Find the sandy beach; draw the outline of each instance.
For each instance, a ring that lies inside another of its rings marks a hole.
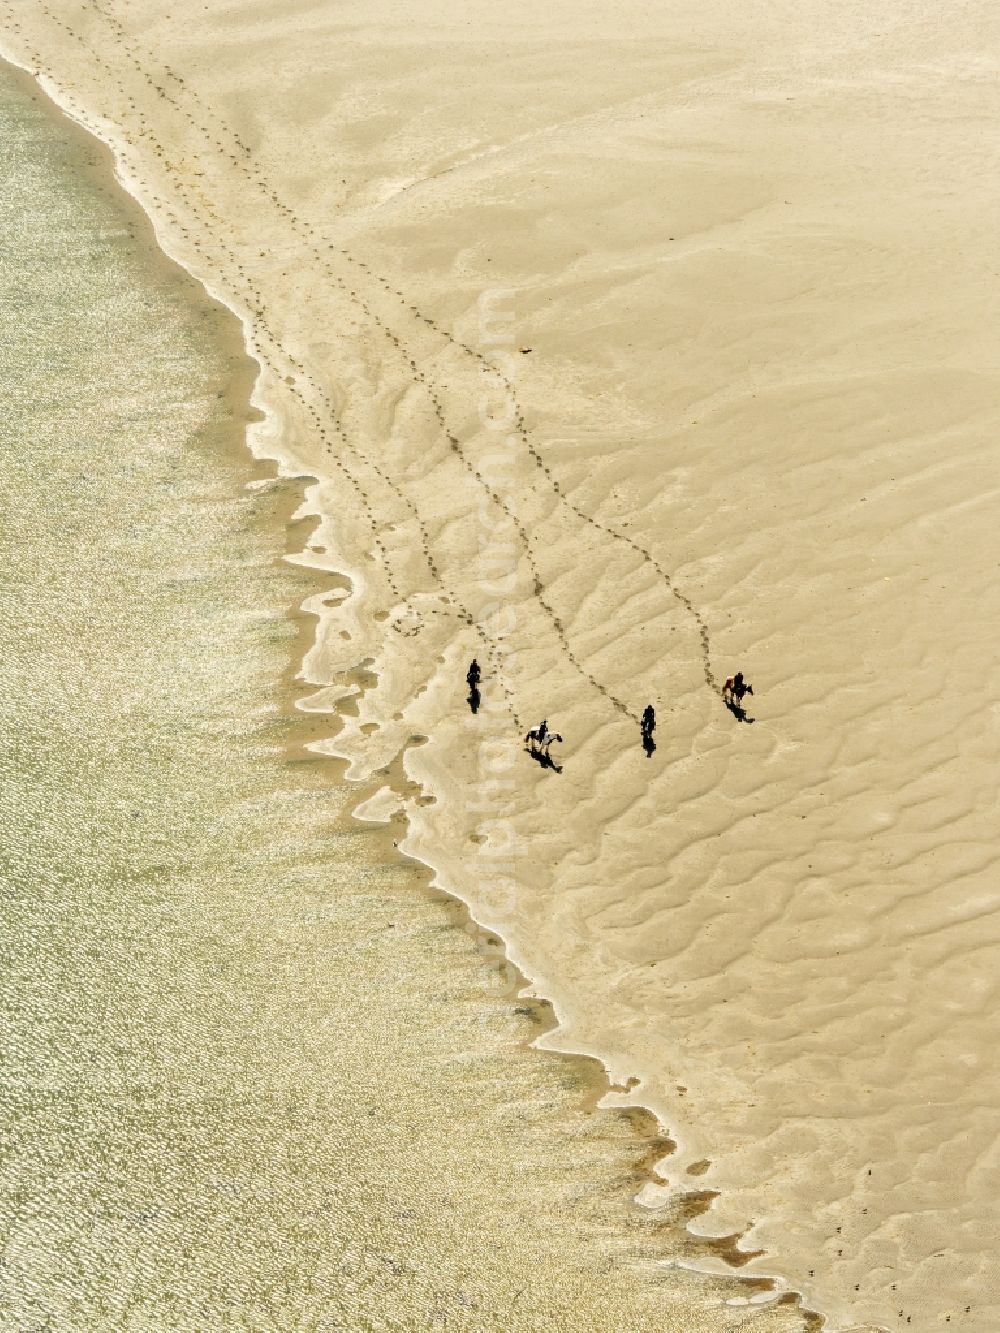
[[[0,1324],[6,1329],[128,1330],[425,1328],[710,1329],[720,1333],[806,1333],[818,1324],[794,1298],[776,1302],[765,1284],[693,1271],[712,1246],[684,1226],[708,1201],[692,1193],[653,1213],[633,1200],[668,1147],[648,1111],[596,1107],[608,1085],[598,1061],[529,1049],[552,1024],[549,1006],[517,998],[525,980],[455,899],[427,887],[428,872],[350,812],[360,790],[308,746],[330,719],[294,708],[305,687],[291,681],[316,622],[299,605],[332,579],[292,561],[312,524],[292,521],[303,483],[252,463],[244,439],[255,366],[243,351],[240,324],[155,245],[147,218],[114,182],[110,154],[4,61],[0,65],[0,399],[0,563],[3,567],[0,756],[3,1029]]]
[[[359,816],[379,825],[499,938],[561,1020],[542,1045],[599,1056],[619,1089],[605,1103],[650,1107],[674,1144],[643,1202],[708,1190],[713,1204],[690,1225],[751,1275],[772,1276],[839,1330],[902,1326],[993,1331],[1000,1319],[995,1263],[997,1078],[991,1063],[998,913],[995,865],[1000,699],[992,678],[997,618],[993,437],[1000,411],[998,276],[992,234],[1000,189],[993,163],[1000,20],[981,2],[947,15],[894,2],[875,16],[857,7],[551,6],[478,6],[133,0],[3,1],[3,50],[115,149],[122,178],[153,219],[161,245],[242,317],[259,365],[252,449],[310,478],[308,563],[330,572],[330,588],[307,602],[319,627],[302,669],[320,752],[340,756],[364,793]],[[563,735],[559,774],[530,763],[519,740],[543,716]],[[720,683],[740,667],[756,685],[748,726],[721,706]],[[469,712],[464,675],[473,656],[483,667],[483,708]],[[656,707],[656,753],[639,748],[639,715]]]

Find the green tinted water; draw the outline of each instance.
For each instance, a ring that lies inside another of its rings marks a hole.
[[[0,79],[0,285],[0,568],[3,572],[0,740],[2,1043],[0,1094],[0,1323],[4,1329],[693,1328],[680,1288],[702,1291],[697,1278],[673,1275],[669,1289],[653,1281],[647,1230],[627,1207],[633,1167],[647,1148],[624,1116],[586,1114],[587,1066],[525,1050],[532,1022],[489,993],[489,971],[450,907],[429,897],[408,865],[384,863],[375,834],[343,831],[344,796],[326,764],[292,759],[308,725],[280,705],[295,635],[285,609],[316,588],[314,577],[281,561],[289,483],[250,489],[231,403],[246,398],[248,365],[233,345],[231,324],[185,277],[153,257],[142,222],[106,182],[107,163],[5,73]],[[784,1328],[791,1311],[773,1311],[765,1325]]]

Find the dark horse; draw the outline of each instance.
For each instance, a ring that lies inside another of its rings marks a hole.
[[[471,663],[466,677],[469,688],[468,702],[472,713],[476,714],[481,702],[481,694],[479,688],[481,677],[481,670],[475,657]]]
[[[655,713],[652,705],[647,705],[642,715],[641,724],[642,745],[647,757],[651,757],[656,748],[653,738],[653,732],[655,728]]]

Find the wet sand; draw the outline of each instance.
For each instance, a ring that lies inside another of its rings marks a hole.
[[[997,606],[991,449],[999,373],[993,245],[996,16],[984,6],[922,20],[901,4],[872,16],[843,7],[593,12],[427,5],[417,18],[385,5],[218,8],[80,2],[59,7],[9,5],[11,52],[55,77],[57,95],[119,146],[124,177],[155,218],[163,244],[243,314],[263,369],[253,446],[319,478],[308,499],[320,520],[306,558],[344,574],[346,597],[314,599],[321,630],[304,668],[311,719],[347,718],[322,749],[348,760],[348,777],[383,789],[362,806],[502,938],[563,1022],[546,1044],[596,1053],[631,1098],[653,1108],[679,1148],[661,1164],[668,1181],[720,1192],[698,1227],[763,1251],[747,1271],[781,1273],[840,1328],[871,1323],[992,1330],[1000,1309],[988,1238],[995,1231],[993,1023],[998,702],[990,688]],[[518,735],[544,715],[566,736],[563,774],[544,773],[519,753]],[[717,684],[739,665],[756,684],[753,726],[739,725],[719,704]],[[474,653],[484,666],[484,711],[465,713],[465,670]],[[657,751],[648,761],[638,747],[638,715],[648,701],[658,708]]]

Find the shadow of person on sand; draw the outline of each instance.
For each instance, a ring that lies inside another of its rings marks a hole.
[[[477,714],[481,702],[481,694],[477,686],[473,685],[468,696],[468,702],[472,713]]]

